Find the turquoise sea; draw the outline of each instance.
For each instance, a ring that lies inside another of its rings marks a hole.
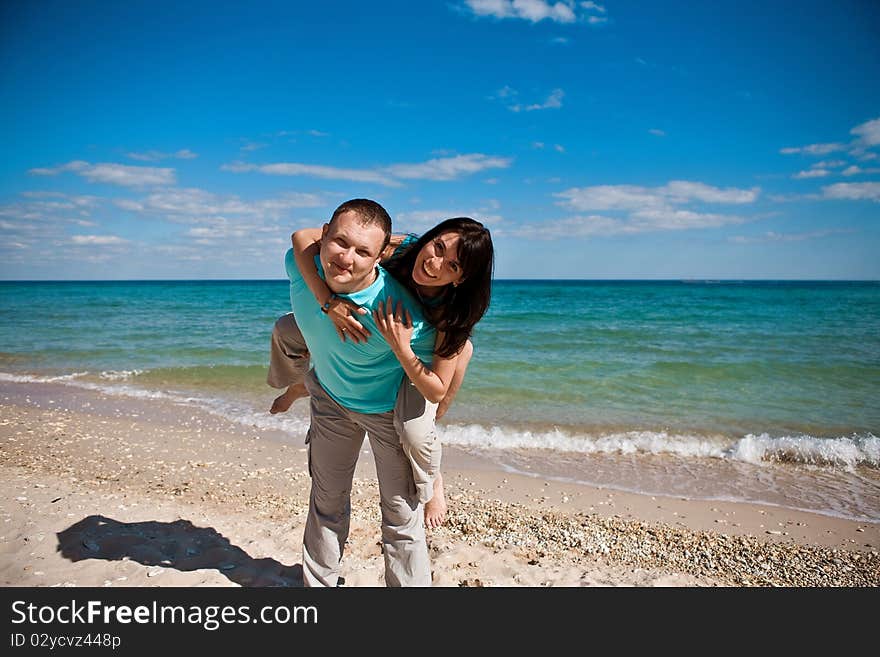
[[[462,390],[440,429],[444,443],[487,459],[500,468],[621,489],[720,500],[752,500],[880,523],[880,282],[631,281],[495,281],[490,311],[474,332],[475,355]],[[307,407],[300,402],[281,419],[265,413],[276,392],[265,385],[269,337],[275,318],[289,310],[287,281],[144,281],[140,282],[0,282],[0,381],[62,384],[101,390],[107,394],[194,404],[248,425],[282,428],[298,441],[307,425]]]

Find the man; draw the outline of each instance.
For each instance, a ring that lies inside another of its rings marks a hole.
[[[307,437],[311,487],[309,513],[303,539],[303,576],[306,586],[335,586],[350,522],[350,494],[353,475],[365,433],[369,435],[379,481],[386,586],[426,586],[432,583],[422,516],[411,469],[394,426],[392,413],[403,377],[403,368],[375,326],[371,311],[390,297],[403,302],[413,319],[412,349],[423,362],[431,363],[435,334],[433,328],[423,320],[419,306],[404,288],[377,264],[391,234],[391,219],[379,203],[364,199],[355,199],[340,205],[323,229],[317,270],[333,292],[370,311],[358,319],[372,332],[366,342],[341,341],[332,322],[326,316],[305,283],[290,250],[285,258],[293,313],[308,347],[313,368],[304,379],[310,398],[311,422]]]

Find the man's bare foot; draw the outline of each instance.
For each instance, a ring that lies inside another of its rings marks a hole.
[[[300,383],[289,386],[285,392],[274,400],[270,410],[270,414],[274,414],[286,412],[297,398],[298,399],[309,395],[305,388],[304,384]]]
[[[447,509],[447,504],[445,498],[442,475],[438,473],[434,483],[434,492],[433,496],[425,505],[424,511],[425,517],[425,525],[434,530],[441,525],[445,520]]]

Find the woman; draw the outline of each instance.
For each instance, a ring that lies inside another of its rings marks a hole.
[[[403,383],[394,412],[403,448],[412,464],[414,479],[425,508],[426,524],[435,529],[445,518],[446,505],[439,465],[441,448],[434,429],[434,420],[444,415],[461,384],[472,353],[472,345],[468,339],[475,324],[481,319],[489,304],[494,252],[490,233],[481,223],[468,218],[454,218],[442,222],[421,236],[393,236],[383,256],[383,264],[421,303],[425,317],[437,330],[434,356],[429,368],[416,358],[410,346],[412,322],[399,301],[390,299],[374,315],[377,328],[399,360],[408,378]],[[313,267],[321,236],[321,229],[302,229],[292,236],[296,262],[316,300],[334,324],[341,340],[365,341],[370,334],[356,318],[367,311],[332,293]],[[301,364],[295,372],[289,367],[290,359],[304,359],[308,355],[291,314],[278,319],[274,330],[268,383],[274,387],[288,387],[273,403],[270,413],[285,412],[296,399],[307,395],[301,380]]]

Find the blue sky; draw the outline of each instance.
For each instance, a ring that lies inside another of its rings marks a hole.
[[[446,2],[34,2],[0,3],[0,136],[0,279],[283,278],[282,257],[292,229],[322,224],[338,204],[352,197],[375,198],[390,211],[396,232],[418,232],[449,216],[471,215],[490,226],[497,247],[496,278],[775,278],[880,279],[880,6],[875,2],[586,2],[570,0],[450,0]]]

